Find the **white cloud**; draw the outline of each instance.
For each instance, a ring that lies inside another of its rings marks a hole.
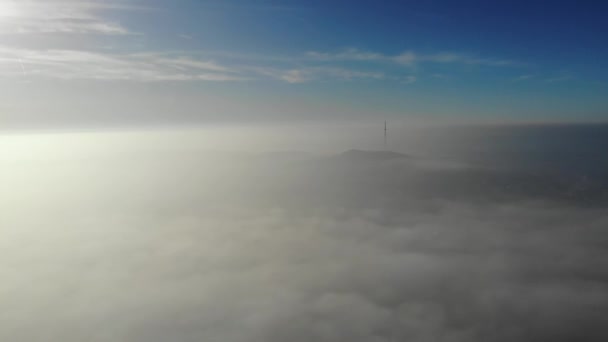
[[[310,58],[323,61],[333,61],[338,60],[349,61],[375,61],[382,60],[385,58],[382,54],[370,52],[366,52],[355,49],[348,49],[338,53],[328,53],[316,52],[312,51],[305,54]]]
[[[280,78],[289,83],[303,83],[311,79],[307,76],[308,72],[307,72],[303,70],[290,70],[286,72],[281,76],[282,77]]]
[[[406,51],[397,55],[388,55],[379,53],[362,51],[354,49],[349,49],[344,51],[335,53],[317,52],[309,52],[305,55],[313,60],[328,61],[354,61],[377,62],[391,62],[408,66],[412,66],[418,63],[448,63],[493,66],[497,67],[522,65],[520,63],[504,59],[482,58],[474,57],[466,54],[462,54],[447,52],[432,54],[423,54],[412,51]]]
[[[403,78],[402,82],[406,84],[411,84],[416,82],[417,81],[417,77],[413,76],[408,76],[404,78]]]
[[[430,62],[441,63],[457,63],[473,65],[480,65],[501,67],[502,66],[515,66],[521,64],[514,61],[501,59],[481,58],[473,57],[465,54],[449,53],[438,53],[440,54],[428,55],[421,58],[422,59]]]
[[[310,67],[308,68],[294,69],[286,71],[279,71],[278,75],[280,79],[284,80],[290,83],[303,83],[316,80],[338,80],[351,81],[357,79],[373,79],[377,80],[384,79],[385,75],[379,72],[368,72],[342,68],[333,67]]]
[[[393,58],[395,62],[405,65],[412,65],[417,62],[418,58],[416,54],[410,51],[401,54]]]
[[[191,80],[222,81],[236,81],[246,79],[235,71],[211,61],[194,59],[186,56],[169,57],[159,54],[114,54],[69,50],[34,50],[1,48],[0,53],[0,71],[7,75],[21,74],[23,72],[30,77],[34,76],[56,78],[68,80],[83,79],[106,80],[155,81],[187,81]]]
[[[69,20],[25,21],[25,20],[14,26],[14,33],[24,34],[31,33],[45,33],[68,34],[93,34],[116,35],[124,35],[129,34],[128,30],[119,24],[115,23],[90,20]]]
[[[574,79],[574,75],[572,73],[566,72],[564,72],[559,75],[554,77],[551,77],[545,80],[545,82],[550,83],[554,83],[568,81]]]
[[[384,64],[390,63],[412,67],[422,63],[454,63],[499,66],[510,65],[507,61],[484,59],[477,59],[456,54],[421,55],[411,51],[405,52],[397,56],[384,56],[380,54],[363,52],[351,49],[336,55],[325,53],[308,53],[303,57],[290,59],[269,56],[267,60],[245,56],[221,56],[224,60],[233,62],[228,64],[221,64],[204,56],[209,56],[203,53],[175,52],[167,51],[163,52],[129,53],[59,49],[38,50],[0,46],[0,74],[7,76],[13,76],[26,74],[30,77],[48,77],[68,80],[75,79],[149,81],[228,81],[272,79],[294,84],[300,83],[337,80],[341,81],[372,80],[395,81],[408,84],[415,83],[419,77],[397,70],[388,70]],[[346,65],[342,62],[351,60],[370,63],[366,65]]]
[[[450,77],[446,75],[441,73],[434,73],[436,74],[432,74],[431,77],[437,79],[445,80],[449,78]]]
[[[529,74],[525,74],[527,75],[521,75],[513,79],[514,82],[519,82],[529,80],[535,77],[536,76]]]
[[[2,303],[1,341],[118,341],[339,342],[437,341],[441,342],[568,341],[605,341],[608,336],[605,323],[608,301],[605,227],[608,223],[605,207],[584,209],[574,206],[518,201],[496,202],[488,194],[476,192],[477,187],[464,184],[463,193],[450,199],[443,196],[453,180],[469,175],[478,180],[474,169],[445,172],[421,171],[421,181],[413,184],[426,190],[424,197],[407,181],[413,174],[409,166],[391,163],[347,164],[344,168],[326,167],[327,159],[285,164],[279,160],[202,155],[190,141],[164,154],[145,143],[147,153],[126,154],[125,147],[142,152],[137,135],[85,134],[57,138],[48,136],[14,137],[40,147],[36,154],[15,153],[28,161],[0,160],[0,173],[9,191],[0,192],[1,215],[0,264]],[[65,154],[65,160],[49,161],[49,150]],[[9,136],[2,143],[20,150],[29,145],[12,144]],[[479,203],[468,199],[468,195],[481,195]]]
[[[154,54],[141,54],[136,56],[140,56],[146,58],[148,58],[152,61],[158,64],[174,67],[174,68],[183,70],[196,69],[218,72],[232,72],[229,68],[222,66],[215,62],[211,61],[196,59],[192,57],[188,57],[180,56],[174,58],[160,57]]]
[[[291,84],[315,81],[336,80],[350,81],[358,79],[386,79],[383,72],[364,71],[335,67],[312,67],[292,68],[262,67],[247,65],[225,66],[214,61],[186,55],[163,53],[118,54],[73,50],[34,50],[10,48],[0,48],[0,73],[5,76],[21,76],[25,73],[29,77],[46,77],[68,80],[85,79],[94,80],[157,81],[239,81],[257,79],[266,79],[281,80]]]
[[[108,20],[101,15],[104,10],[115,10],[136,9],[132,7],[124,6],[113,2],[70,1],[36,0],[13,1],[15,10],[9,15],[4,16],[0,22],[0,33],[5,34],[86,34],[119,35],[132,34],[129,30],[119,23]]]

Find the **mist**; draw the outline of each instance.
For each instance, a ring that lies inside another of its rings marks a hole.
[[[382,127],[376,124],[216,127],[194,130],[14,134],[0,136],[0,339],[8,341],[407,341],[608,341],[608,256],[607,165],[588,143],[590,136],[598,137],[604,128],[518,127],[425,128],[396,125],[389,129],[389,151],[383,151]],[[596,147],[606,143],[606,138],[590,139]],[[539,152],[538,139],[545,141]]]

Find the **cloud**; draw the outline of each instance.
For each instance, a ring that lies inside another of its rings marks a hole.
[[[308,341],[463,341],[605,341],[608,335],[604,322],[608,307],[607,268],[604,233],[608,220],[605,208],[586,208],[531,199],[499,201],[490,196],[474,203],[466,193],[450,199],[437,190],[445,186],[445,179],[477,171],[471,168],[443,169],[438,175],[424,169],[426,197],[414,192],[407,180],[418,166],[394,161],[347,164],[324,158],[292,162],[279,157],[214,156],[186,152],[194,147],[186,143],[179,152],[127,155],[115,135],[88,137],[66,138],[66,160],[51,162],[46,151],[24,163],[0,158],[0,173],[10,190],[0,193],[2,216],[0,252],[3,303],[0,339],[34,341],[222,341],[241,342]],[[97,155],[90,144],[105,146]],[[48,143],[45,138],[35,137],[37,144]]]
[[[311,79],[307,76],[307,72],[302,70],[289,70],[282,75],[281,78],[289,83],[302,83],[307,81]]]
[[[413,65],[419,59],[417,55],[413,52],[409,51],[410,52],[405,52],[393,58],[395,62],[405,65]]]
[[[449,79],[450,77],[447,75],[440,73],[434,73],[436,74],[432,74],[431,77],[436,79],[445,80]]]
[[[406,51],[397,55],[389,55],[378,53],[362,51],[355,49],[349,49],[344,51],[335,53],[309,52],[306,54],[310,58],[325,61],[353,61],[376,62],[390,62],[408,66],[413,66],[418,63],[438,63],[442,64],[449,63],[486,66],[500,67],[511,66],[518,66],[522,64],[515,61],[503,59],[483,58],[474,57],[469,55],[449,52],[444,52],[433,54],[423,54],[412,51]]]
[[[2,48],[0,52],[0,66],[6,75],[15,75],[18,66],[20,71],[24,70],[30,78],[34,76],[56,78],[68,80],[82,79],[140,81],[146,82],[155,81],[191,81],[196,80],[219,81],[237,81],[246,79],[229,68],[218,64],[212,61],[195,59],[187,56],[169,56],[162,54],[115,54],[69,50],[35,50]]]
[[[417,81],[417,77],[413,76],[407,76],[401,81],[406,84],[411,84],[416,82]]]
[[[134,56],[136,56],[149,59],[155,63],[168,66],[173,67],[177,69],[182,69],[186,70],[191,69],[197,69],[218,72],[232,72],[229,68],[220,65],[215,62],[211,61],[197,59],[190,57],[179,56],[172,58],[164,57],[160,57],[155,54],[139,54]]]
[[[14,3],[15,10],[11,15],[4,17],[0,24],[0,33],[5,34],[88,34],[111,35],[123,35],[132,34],[132,32],[120,24],[106,19],[99,13],[110,10],[133,10],[141,8],[127,6],[113,2],[67,1],[48,1],[31,0],[27,1],[19,1]]]
[[[569,81],[575,78],[573,74],[571,73],[560,73],[562,74],[554,77],[551,77],[546,79],[545,82],[550,83],[555,83]]]
[[[535,77],[535,75],[522,75],[513,79],[514,82],[519,82],[529,80]]]
[[[379,72],[366,72],[341,68],[332,68],[310,67],[312,68],[296,69],[282,73],[280,78],[290,83],[302,83],[317,80],[338,80],[351,81],[355,79],[371,79],[380,80],[385,78],[384,74]]]
[[[31,33],[44,33],[67,34],[93,34],[116,35],[125,35],[130,33],[126,28],[116,23],[104,22],[92,20],[78,20],[56,19],[58,20],[36,21],[32,21],[30,22],[24,21],[19,24],[14,26],[14,33],[24,34]]]
[[[463,54],[451,53],[438,53],[440,54],[429,55],[421,57],[421,60],[425,60],[430,62],[441,63],[458,63],[472,65],[492,66],[497,67],[512,66],[516,66],[521,64],[514,61],[501,59],[481,58],[474,57],[467,55]]]
[[[386,79],[383,72],[365,71],[336,67],[309,66],[300,68],[278,67],[263,67],[245,64],[223,65],[214,61],[194,56],[177,53],[138,53],[126,54],[72,50],[38,50],[11,48],[0,48],[0,73],[6,76],[23,76],[24,72],[29,77],[43,77],[67,80],[115,80],[148,82],[157,81],[236,81],[269,79],[280,80],[290,83],[335,80],[350,81],[358,79],[368,79],[377,80]]]
[[[385,57],[381,54],[377,53],[367,52],[360,51],[356,49],[348,49],[338,53],[334,53],[316,52],[312,51],[307,53],[306,56],[312,59],[327,61],[343,60],[344,61],[374,61],[383,60]]]
[[[309,82],[330,81],[380,80],[414,84],[419,77],[411,74],[411,68],[407,74],[402,70],[389,69],[377,63],[390,63],[412,67],[422,63],[455,63],[500,66],[511,65],[506,61],[483,59],[476,59],[462,55],[450,54],[422,55],[411,51],[405,52],[397,56],[386,56],[379,54],[362,52],[352,49],[338,54],[318,53],[308,52],[304,58],[290,58],[250,56],[220,55],[214,56],[230,63],[221,64],[209,58],[213,53],[178,51],[125,53],[89,50],[65,49],[26,49],[6,46],[0,48],[0,73],[6,76],[22,75],[22,69],[26,70],[28,77],[49,77],[67,80],[74,79],[147,81],[188,81],[205,80],[212,81],[279,80],[292,84]],[[369,65],[344,64],[345,60],[373,63]]]

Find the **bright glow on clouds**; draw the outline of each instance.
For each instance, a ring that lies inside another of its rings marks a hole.
[[[8,0],[1,0],[0,5],[1,16],[5,17],[0,23],[0,34],[52,33],[59,34],[88,34],[121,35],[129,34],[129,30],[117,23],[105,20],[99,13],[104,10],[115,9],[124,9],[124,7],[113,5],[111,1],[105,5],[101,2],[88,2],[76,0],[67,1],[43,0],[22,0],[18,1]]]
[[[3,0],[1,1],[0,2],[0,18],[4,17],[4,18],[8,17],[9,18],[18,16],[20,13],[19,7],[16,3],[16,1],[10,0]]]

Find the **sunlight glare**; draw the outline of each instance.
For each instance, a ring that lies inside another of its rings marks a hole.
[[[19,15],[20,11],[16,1],[10,0],[0,0],[0,17],[15,17]]]

